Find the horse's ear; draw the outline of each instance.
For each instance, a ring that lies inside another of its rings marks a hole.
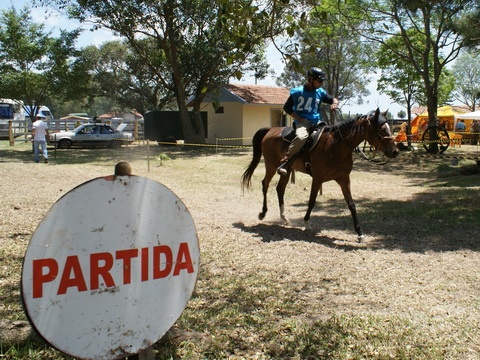
[[[375,111],[374,117],[373,119],[373,123],[376,125],[378,122],[380,114],[380,111],[378,107],[377,108]]]
[[[381,125],[382,125],[387,122],[387,116],[388,110],[384,112],[380,112],[379,108],[377,108],[373,122],[376,126]]]

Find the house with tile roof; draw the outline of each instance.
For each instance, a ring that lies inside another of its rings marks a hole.
[[[136,120],[143,120],[143,116],[134,109],[133,110],[121,113],[107,113],[99,115],[98,118],[102,120],[103,121],[119,118],[128,122],[133,122]]]
[[[285,114],[283,110],[283,106],[289,95],[289,89],[281,87],[257,85],[235,84],[230,84],[225,87],[220,89],[218,93],[214,94],[207,94],[202,105],[202,111],[207,112],[208,126],[207,137],[206,142],[212,144],[216,143],[230,145],[251,145],[251,139],[257,130],[263,127],[283,126],[290,125],[291,121]],[[223,139],[238,139],[236,140],[221,140]],[[212,106],[215,103],[217,107]]]

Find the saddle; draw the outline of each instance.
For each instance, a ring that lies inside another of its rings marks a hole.
[[[307,141],[304,146],[301,150],[305,150],[310,151],[315,147],[319,140],[326,126],[326,122],[320,122],[313,127],[310,131],[309,137],[308,137]],[[295,127],[285,127],[282,132],[281,136],[286,142],[291,143],[295,137]]]

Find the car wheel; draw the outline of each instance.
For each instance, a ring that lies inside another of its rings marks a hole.
[[[66,139],[63,139],[58,142],[57,147],[59,149],[68,149],[72,146],[72,142],[70,140]]]

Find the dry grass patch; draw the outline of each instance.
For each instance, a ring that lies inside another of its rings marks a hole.
[[[1,224],[0,313],[4,330],[16,322],[26,320],[20,301],[19,282],[23,256],[33,232],[51,205],[72,188],[92,178],[113,173],[113,167],[120,160],[130,161],[135,174],[159,181],[177,194],[188,207],[196,223],[201,249],[201,270],[192,299],[168,336],[155,345],[155,357],[161,359],[480,359],[480,244],[478,238],[480,227],[480,178],[479,173],[456,171],[444,177],[445,159],[422,160],[416,165],[402,157],[381,167],[356,159],[352,176],[352,190],[361,223],[368,237],[364,244],[357,243],[350,215],[336,183],[325,183],[311,220],[316,232],[303,232],[303,217],[306,210],[310,178],[299,173],[296,184],[287,186],[286,202],[287,214],[294,224],[289,228],[281,226],[274,186],[269,191],[269,211],[264,222],[257,221],[262,199],[260,184],[264,170],[260,166],[253,179],[254,191],[241,193],[240,177],[251,156],[249,151],[237,150],[216,153],[209,149],[150,148],[150,172],[145,147],[132,147],[118,150],[102,149],[81,149],[58,152],[48,165],[32,163],[28,146],[0,147],[3,197],[0,207]],[[30,337],[8,342],[1,336],[0,357],[7,359],[63,359],[67,357]],[[471,161],[461,162],[447,171],[473,166]],[[155,160],[163,153],[171,159],[160,164]]]

